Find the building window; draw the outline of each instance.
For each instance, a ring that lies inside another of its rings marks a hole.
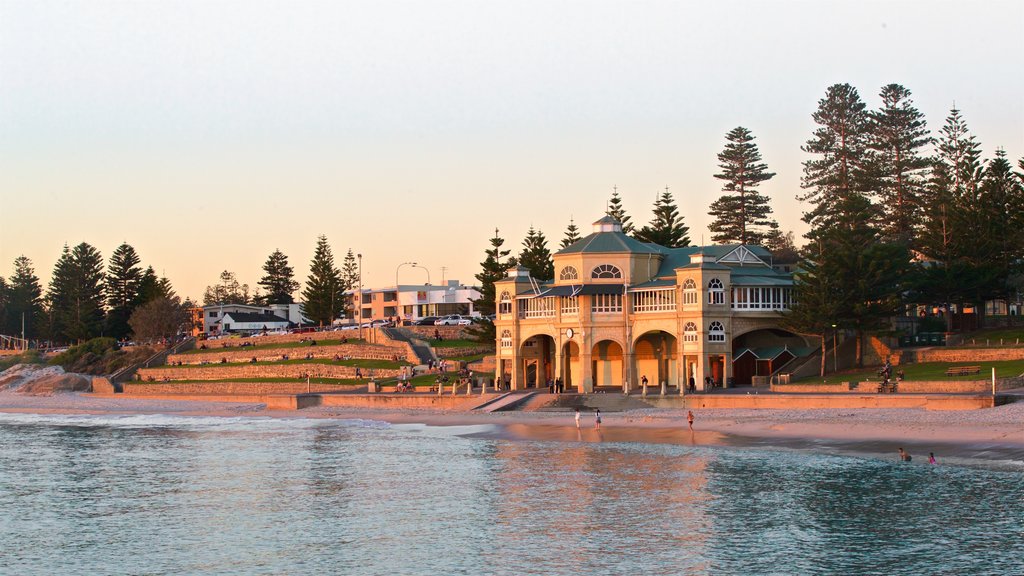
[[[607,313],[622,312],[622,294],[599,294],[592,297],[592,312],[597,313]]]
[[[500,314],[512,314],[512,300],[510,294],[506,291],[501,293],[499,301],[499,310],[498,310]]]
[[[698,340],[697,327],[695,323],[691,322],[687,322],[684,327],[684,342],[697,342]]]
[[[693,279],[686,279],[683,285],[683,305],[696,305],[698,302],[697,286]]]
[[[733,288],[731,292],[731,308],[738,310],[756,310],[760,309],[779,310],[788,310],[791,304],[791,287],[750,287],[742,286]]]
[[[528,318],[535,318],[552,317],[556,316],[557,297],[544,297],[542,298],[533,298],[522,300],[522,312],[521,317]]]
[[[595,279],[618,279],[622,277],[621,271],[615,266],[607,264],[603,264],[594,268],[592,272],[591,277]]]
[[[676,310],[676,295],[674,290],[647,290],[633,293],[633,310],[638,313],[649,312],[672,311]]]
[[[218,316],[218,312],[216,311],[209,311],[208,313],[208,317],[213,318],[217,317]]]
[[[578,315],[579,307],[578,298],[577,296],[561,297],[561,315]]]
[[[714,277],[708,284],[708,304],[724,304],[724,287],[721,281]]]
[[[501,334],[501,348],[512,348],[512,336],[510,330],[503,330]]]
[[[578,280],[578,272],[574,267],[570,266],[565,266],[560,272],[559,279],[563,281],[568,280]]]
[[[724,327],[720,322],[716,321],[709,324],[708,337],[708,342],[726,342],[726,337]]]

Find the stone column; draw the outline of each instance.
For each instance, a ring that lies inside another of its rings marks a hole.
[[[578,385],[578,391],[581,393],[593,393],[594,389],[592,367],[592,356],[590,351],[584,351],[581,345],[580,365],[581,369],[580,379]]]

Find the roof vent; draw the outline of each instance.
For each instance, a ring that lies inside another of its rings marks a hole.
[[[611,216],[606,215],[597,221],[593,223],[593,233],[612,232],[622,232],[622,227],[621,223]]]

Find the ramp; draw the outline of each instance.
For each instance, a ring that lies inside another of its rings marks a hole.
[[[512,410],[524,403],[538,393],[536,392],[529,392],[523,393],[509,392],[490,400],[474,408],[473,410],[488,413],[503,411]]]

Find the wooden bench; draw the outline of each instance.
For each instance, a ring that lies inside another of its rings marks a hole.
[[[955,367],[951,367],[946,370],[946,376],[960,376],[980,373],[981,367],[979,366],[957,366]]]

